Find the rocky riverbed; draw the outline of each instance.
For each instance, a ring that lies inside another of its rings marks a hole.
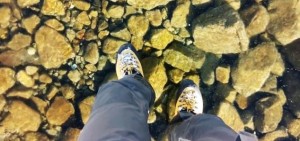
[[[163,132],[174,115],[174,94],[179,83],[183,79],[190,79],[197,83],[201,89],[205,102],[205,112],[217,115],[236,131],[244,130],[257,135],[260,141],[299,140],[300,136],[300,0],[295,0],[0,0],[0,140],[40,141],[57,140],[75,141],[83,126],[88,120],[98,87],[107,82],[116,79],[116,74],[114,70],[115,56],[119,46],[127,42],[132,43],[139,52],[146,79],[150,82],[156,92],[156,101],[150,112],[149,119],[150,130],[154,140],[158,140],[158,136]]]

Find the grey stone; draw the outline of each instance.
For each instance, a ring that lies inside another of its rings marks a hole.
[[[74,56],[74,53],[72,48],[70,44],[68,43],[66,38],[55,30],[49,27],[45,26],[44,26],[39,29],[35,35],[35,43],[36,41],[37,48],[41,63],[45,68],[58,68],[70,58]]]
[[[141,62],[144,71],[144,75],[146,79],[151,85],[153,88],[155,92],[156,98],[156,100],[159,99],[164,90],[164,86],[165,86],[168,80],[165,67],[163,61],[160,59],[152,57],[150,57],[143,59]]]
[[[92,64],[97,64],[99,60],[99,56],[98,45],[96,43],[92,42],[91,43],[90,42],[86,48],[84,56],[85,61],[86,61]]]
[[[239,15],[235,10],[225,5],[213,9],[206,12],[202,14],[193,21],[193,32],[194,44],[199,48],[207,52],[210,52],[216,54],[222,54],[239,53],[248,50],[249,40],[245,28],[244,24]]]
[[[166,29],[156,29],[152,31],[151,35],[150,42],[153,48],[160,49],[165,49],[169,43],[170,43],[174,40],[174,36]]]
[[[170,47],[165,50],[164,53],[164,58],[165,62],[176,68],[180,69],[186,72],[188,72],[192,69],[194,70],[199,69],[201,68],[205,60],[205,52],[204,52],[193,46],[187,46],[177,42],[172,42],[174,43],[170,44]]]
[[[146,10],[150,10],[154,8],[159,6],[163,6],[167,4],[171,1],[173,0],[127,0],[127,3],[138,9],[141,8]]]
[[[300,38],[300,32],[298,32],[300,29],[300,2],[297,0],[279,1],[281,0],[271,0],[268,2],[268,6],[267,8],[270,15],[270,23],[268,26],[267,31],[275,37],[282,45],[286,45],[290,43],[299,38]],[[287,11],[285,10],[290,9]]]
[[[135,36],[142,37],[145,35],[148,30],[149,26],[149,21],[145,16],[141,15],[132,15],[128,20],[128,21],[127,25],[129,30],[131,34]]]
[[[207,53],[206,56],[206,58],[202,68],[201,67],[200,73],[202,81],[207,85],[212,85],[215,81],[215,70],[218,64],[221,57],[222,57],[221,55],[217,55],[209,53]]]
[[[243,20],[246,26],[246,30],[249,37],[252,37],[265,31],[269,23],[270,19],[270,18],[269,14],[267,10],[264,6],[256,4],[255,4],[250,7],[240,12],[241,17]]]
[[[278,52],[276,48],[274,43],[262,43],[253,49],[249,50],[249,51],[242,54],[240,54],[237,65],[233,70],[231,74],[233,83],[233,87],[241,94],[247,97],[258,91],[263,85],[267,79],[270,75],[271,70],[277,58],[277,54]]]
[[[283,105],[280,101],[278,97],[268,97],[260,100],[256,103],[256,105],[255,109],[256,113],[254,119],[254,123],[255,127],[259,132],[264,133],[270,132],[276,130],[277,127],[283,115]]]
[[[190,9],[191,5],[191,1],[189,0],[178,0],[177,3],[177,5],[173,12],[171,20],[171,25],[174,27],[179,28],[186,27],[188,25],[189,19]]]
[[[244,129],[244,125],[242,120],[241,119],[239,114],[236,109],[231,103],[224,101],[219,104],[214,111],[217,116],[221,118],[224,122],[226,124],[234,130],[238,132],[238,131],[242,131]]]

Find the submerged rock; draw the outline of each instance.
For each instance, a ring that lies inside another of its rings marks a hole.
[[[22,8],[23,8],[34,5],[40,2],[40,0],[17,0],[17,4]]]
[[[3,94],[9,89],[14,86],[15,82],[15,74],[14,70],[13,70],[9,68],[0,68],[0,92],[1,96]]]
[[[24,64],[28,63],[32,64],[36,64],[36,65],[40,64],[39,59],[34,56],[28,54],[28,51],[25,49],[21,49],[16,51],[12,50],[9,50],[5,51],[0,54],[0,62],[5,65],[7,66],[14,67]]]
[[[286,121],[287,130],[290,135],[296,138],[299,138],[300,134],[300,119],[290,119]]]
[[[240,12],[241,17],[243,20],[246,26],[246,30],[249,37],[252,37],[265,31],[268,25],[270,20],[270,16],[269,16],[268,12],[264,6],[256,4],[255,4],[250,7]]]
[[[72,104],[64,98],[62,97],[56,97],[54,101],[50,106],[46,114],[47,119],[50,124],[55,125],[61,125],[67,121],[71,115],[73,115],[75,111],[74,112],[74,108]]]
[[[20,97],[25,99],[29,99],[34,93],[34,90],[30,89],[22,89],[18,88],[20,89],[14,89],[7,94],[6,96],[9,97]]]
[[[63,31],[64,29],[64,25],[56,19],[50,19],[46,21],[45,24],[50,27],[58,31]]]
[[[155,10],[147,11],[146,11],[145,15],[149,21],[152,26],[157,27],[161,25],[163,20],[163,19],[162,15],[163,16],[160,10],[158,9],[153,9]]]
[[[48,106],[48,102],[45,101],[37,97],[31,97],[32,102],[33,101],[37,108],[40,113],[44,115],[46,113],[46,109]]]
[[[296,115],[299,119],[300,117],[300,108],[299,110],[300,104],[300,97],[299,92],[300,94],[300,87],[299,89],[300,83],[300,73],[297,71],[288,71],[284,76],[284,85],[285,85],[284,89],[287,99],[287,104],[289,108],[295,116]]]
[[[86,11],[90,9],[91,4],[89,2],[82,0],[75,0],[71,2],[73,3],[73,4],[77,9]]]
[[[196,6],[200,6],[209,4],[213,2],[213,0],[191,0],[192,4],[192,5]]]
[[[49,16],[55,15],[53,16],[57,15],[62,16],[60,15],[65,15],[65,10],[63,2],[60,0],[44,0],[44,2],[41,10],[42,14],[47,15],[51,15]]]
[[[201,68],[205,60],[205,52],[204,52],[193,46],[192,45],[188,46],[182,44],[177,42],[174,42],[170,44],[169,48],[167,48],[164,52],[164,58],[165,62],[174,67],[182,70],[186,72],[190,72],[188,71],[193,70],[199,69]]]
[[[74,99],[75,94],[74,90],[75,92],[74,87],[67,85],[62,86],[60,89],[59,89],[64,97],[67,99]]]
[[[259,141],[271,141],[284,140],[288,140],[288,138],[289,136],[287,131],[283,129],[278,129],[280,130],[273,131],[266,134],[261,138],[260,137]]]
[[[112,18],[122,18],[123,14],[124,16],[124,11],[125,11],[123,6],[117,5],[111,5],[108,9],[107,11],[109,16]]]
[[[18,72],[16,76],[16,77],[18,81],[19,82],[24,86],[29,88],[34,86],[35,84],[35,80],[30,76],[23,70],[22,70]]]
[[[230,6],[235,10],[239,10],[241,6],[241,0],[215,0],[215,4],[218,5],[225,5],[225,4]]]
[[[132,36],[131,40],[131,44],[132,44],[138,52],[140,50],[143,49],[144,43],[143,37],[133,36]]]
[[[86,11],[84,11],[80,13],[79,14],[76,18],[76,21],[81,24],[86,25],[90,25],[91,23],[90,19]]]
[[[31,44],[31,37],[28,35],[20,33],[16,33],[18,34],[15,34],[9,43],[7,44],[8,48],[12,49],[13,50],[19,50],[28,46]]]
[[[127,0],[127,2],[128,4],[133,6],[134,7],[139,9],[140,8],[147,10],[150,10],[154,8],[159,6],[163,6],[167,4],[171,1],[173,0]]]
[[[7,6],[4,6],[0,8],[1,17],[0,18],[0,26],[1,28],[5,28],[9,26],[11,17],[12,15],[11,9]]]
[[[173,12],[171,21],[171,25],[174,27],[180,28],[185,27],[187,26],[189,21],[189,17],[191,5],[191,1],[189,0],[179,0],[178,2],[177,0],[177,5]]]
[[[27,18],[22,20],[22,26],[26,29],[28,33],[32,34],[35,29],[40,22],[40,18],[36,15],[33,15]]]
[[[125,44],[126,42],[124,41],[109,37],[105,39],[102,48],[103,46],[102,50],[104,53],[109,54],[115,54],[121,46]]]
[[[168,30],[164,29],[154,29],[156,30],[152,31],[151,38],[150,37],[150,42],[153,48],[160,49],[164,49],[166,48],[168,44],[172,42],[174,38],[173,36]]]
[[[82,77],[80,72],[77,70],[73,70],[69,72],[67,76],[68,76],[68,77],[73,83],[77,83],[81,78]]]
[[[234,106],[228,102],[224,101],[226,102],[221,102],[217,108],[215,110],[215,114],[222,119],[225,123],[226,124],[230,127],[237,132],[245,130],[244,129],[244,125],[242,120],[241,119],[239,114]]]
[[[7,103],[5,98],[4,95],[0,95],[0,112],[2,112],[6,104]]]
[[[219,83],[216,88],[215,93],[215,99],[221,101],[225,100],[233,104],[236,98],[237,94],[238,94],[236,90],[233,89],[230,85],[226,84]]]
[[[145,16],[141,15],[132,15],[128,20],[128,24],[127,22],[128,28],[129,30],[132,35],[139,37],[143,37],[146,33],[148,31],[149,25],[149,21]]]
[[[172,48],[168,48],[165,52],[164,50],[164,61],[168,64],[185,72],[189,72],[190,71],[192,67],[193,61],[190,57],[187,56],[183,53],[175,49],[173,48],[175,47],[170,47]]]
[[[225,84],[229,82],[230,76],[230,66],[218,66],[216,69],[216,80],[220,82]]]
[[[121,39],[126,41],[130,41],[131,39],[131,35],[127,28],[122,28],[124,29],[117,30],[110,33],[111,36]]]
[[[99,60],[99,55],[98,46],[97,44],[92,42],[91,44],[90,42],[86,48],[84,56],[85,61],[86,61],[92,64],[97,64]]]
[[[219,62],[221,57],[222,57],[221,55],[217,55],[209,53],[207,55],[206,53],[206,58],[202,68],[201,67],[200,74],[201,78],[203,82],[207,85],[212,85],[215,81],[215,70]]]
[[[252,49],[247,52],[239,55],[238,63],[236,68],[233,68],[233,70],[231,74],[233,83],[233,87],[241,94],[247,97],[258,91],[263,85],[270,75],[271,70],[277,58],[278,51],[277,50],[274,43],[263,43]]]
[[[151,85],[153,88],[155,92],[156,98],[156,100],[159,99],[164,90],[164,87],[168,80],[165,67],[163,61],[160,59],[152,57],[148,57],[150,58],[146,58],[141,61],[143,67],[144,73],[144,75],[146,79]]]
[[[90,116],[92,110],[92,106],[93,106],[95,100],[95,96],[91,96],[84,99],[84,100],[79,103],[79,107],[81,115],[82,122],[85,124],[86,124]]]
[[[168,74],[168,76],[169,80],[176,84],[180,82],[183,78],[183,76],[185,72],[179,69],[174,68],[176,69],[169,70],[167,74]]]
[[[283,115],[283,105],[280,101],[278,97],[268,97],[260,100],[256,103],[256,107],[255,108],[256,113],[254,117],[254,123],[255,127],[259,132],[264,133],[270,132],[276,130],[277,127]]]
[[[199,74],[190,74],[186,75],[183,79],[187,79],[191,80],[198,86],[200,86],[200,79]]]
[[[58,68],[70,58],[74,56],[73,50],[70,44],[68,43],[66,38],[55,30],[49,27],[45,26],[44,26],[39,29],[35,35],[35,41],[37,45],[38,52],[40,59],[41,63],[44,67],[48,69],[51,68]]]
[[[52,79],[49,75],[44,73],[45,74],[41,74],[39,77],[39,81],[42,83],[48,84],[52,83]]]
[[[9,106],[9,112],[8,116],[4,118],[4,119],[0,124],[3,126],[0,126],[0,134],[3,134],[4,132],[17,133],[24,133],[30,131],[37,131],[39,128],[42,121],[41,122],[41,117],[39,114],[24,103],[20,101],[13,101]]]
[[[36,66],[26,66],[25,70],[28,75],[33,75],[38,72],[39,68]]]
[[[285,63],[282,57],[281,53],[278,52],[277,57],[277,58],[274,65],[273,66],[271,70],[271,73],[277,76],[282,76],[286,69],[285,67]]]
[[[289,62],[298,70],[300,70],[300,55],[299,57],[300,51],[300,39],[297,40],[290,44],[286,46],[285,46],[284,50],[285,54],[286,55]]]
[[[74,141],[78,140],[80,133],[80,129],[74,128],[71,128],[67,129],[67,130],[63,138],[64,141]]]
[[[282,1],[278,0],[271,0],[268,2],[268,6],[267,8],[270,15],[270,23],[268,26],[267,31],[275,37],[282,45],[286,45],[290,43],[299,38],[300,38],[300,33],[298,32],[300,29],[300,2],[297,0]],[[286,9],[290,9],[287,12]]]
[[[25,141],[50,141],[46,134],[45,134],[38,132],[28,132],[27,134],[26,132],[24,139],[25,137]]]
[[[193,25],[193,32],[194,44],[199,48],[207,52],[210,52],[216,54],[222,54],[239,53],[248,50],[249,39],[248,39],[246,31],[243,22],[240,18],[238,13],[233,9],[227,6],[220,6],[204,13],[194,20]]]

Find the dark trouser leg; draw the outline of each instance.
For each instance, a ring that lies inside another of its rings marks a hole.
[[[169,139],[172,141],[189,141],[187,140],[196,141],[235,141],[239,135],[229,127],[219,118],[215,116],[207,114],[194,115],[187,118],[188,115],[184,114],[186,119],[181,123],[180,123],[172,129],[169,135]]]
[[[118,140],[127,141],[125,140],[136,141],[141,140],[146,141],[150,141],[151,136],[150,135],[147,123],[148,114],[148,110],[154,100],[154,93],[152,88],[144,79],[137,75],[131,75],[124,78],[120,80],[111,82],[102,86],[99,90],[96,99],[91,115],[88,122],[84,127],[80,134],[79,141],[94,141],[111,140],[115,141]]]

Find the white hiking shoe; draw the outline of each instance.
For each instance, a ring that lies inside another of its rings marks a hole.
[[[117,72],[118,79],[122,79],[124,76],[134,74],[139,74],[142,76],[144,76],[141,64],[136,54],[136,51],[134,47],[130,44],[126,44],[122,45],[117,53],[116,70],[116,74]]]
[[[199,114],[203,113],[203,101],[201,93],[198,86],[191,80],[186,79],[182,81],[179,88],[177,92],[178,98],[176,104],[176,112],[186,111],[194,114]]]

